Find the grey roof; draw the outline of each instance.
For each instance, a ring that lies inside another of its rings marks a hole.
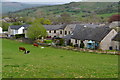
[[[120,32],[112,39],[115,41],[120,41]]]
[[[77,24],[68,24],[67,26],[66,24],[66,29],[70,29],[72,32],[74,30]]]
[[[26,27],[25,28],[29,27],[29,25],[13,25],[9,27],[12,29],[13,29],[17,30],[22,27]]]
[[[65,25],[42,25],[44,26],[46,30],[54,30],[63,29],[67,26]]]
[[[61,37],[65,39],[67,40],[70,40],[72,36],[71,34]]]
[[[100,42],[112,29],[108,28],[101,27],[93,28],[84,27],[84,25],[77,25],[73,33],[72,37],[73,39],[84,40],[92,40]]]
[[[101,27],[99,25],[95,24],[81,24],[84,25],[86,27],[92,28]]]

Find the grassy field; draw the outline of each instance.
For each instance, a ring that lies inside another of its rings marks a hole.
[[[67,50],[57,49],[49,47],[46,47],[43,49],[35,47],[29,44],[25,44],[23,43],[17,42],[10,40],[3,39],[3,78],[114,78],[118,77],[118,56],[116,55],[111,55],[97,54],[81,52],[76,52]],[[32,52],[29,54],[23,54],[23,52],[20,52],[18,49],[19,46],[22,46],[26,48]]]

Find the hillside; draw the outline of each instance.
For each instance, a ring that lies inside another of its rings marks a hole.
[[[54,18],[58,18],[61,14],[65,12],[69,13],[73,18],[74,16],[73,20],[76,21],[74,20],[78,21],[79,19],[79,22],[81,18],[85,18],[87,19],[89,17],[95,17],[93,16],[97,17],[95,16],[102,18],[107,18],[112,15],[115,14],[119,13],[118,12],[118,3],[116,2],[71,2],[71,3],[60,5],[49,6],[45,6],[33,8],[26,9],[18,11],[13,13],[9,13],[8,15],[14,15],[26,17],[26,16],[35,17],[46,17],[50,19]]]
[[[13,2],[2,2],[2,13],[14,12],[20,10],[28,8],[31,8],[41,6],[51,5],[55,5],[55,3],[27,3]]]

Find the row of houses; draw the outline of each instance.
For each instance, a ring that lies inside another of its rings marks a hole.
[[[71,44],[76,46],[77,47],[81,47],[81,43],[82,45],[84,42],[84,47],[87,48],[95,49],[110,50],[114,49],[116,50],[120,50],[120,44],[118,39],[120,39],[119,33],[114,29],[108,27],[110,26],[106,25],[102,26],[95,24],[69,24],[67,25],[43,25],[47,31],[49,37],[54,38],[52,37],[57,37],[64,38],[65,40],[66,45],[70,45]],[[19,34],[23,34],[23,33],[25,34],[25,38],[28,38],[26,34],[27,32],[27,27],[28,29],[29,25],[20,25],[18,26],[10,26],[8,29],[8,37],[15,36],[13,35]]]

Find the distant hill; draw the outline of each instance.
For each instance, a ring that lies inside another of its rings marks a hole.
[[[54,15],[53,16],[59,15],[64,12],[66,12],[72,15],[73,16],[79,17],[80,16],[84,16],[82,17],[87,16],[89,16],[89,14],[94,13],[98,14],[99,15],[107,16],[107,13],[109,17],[110,14],[117,13],[118,11],[118,3],[116,2],[72,2],[70,3],[61,5],[47,6],[33,8],[21,10],[11,14],[16,14],[22,16],[36,16],[36,17],[41,15],[43,16],[42,14],[44,14],[44,16],[50,16]],[[26,6],[28,5],[23,5]]]
[[[31,8],[41,6],[51,5],[55,5],[55,3],[26,3],[12,2],[2,2],[2,13],[6,13],[13,12],[24,9],[29,8]]]
[[[102,18],[107,18],[114,14],[118,14],[119,3],[117,2],[72,2],[70,3],[58,5],[48,6],[44,6],[33,8],[26,9],[17,11],[12,13],[7,14],[10,15],[17,15],[25,17],[27,16],[34,17],[46,17],[50,19],[59,17],[62,13],[66,12],[70,14],[73,18],[74,16],[74,20],[79,21],[80,21],[81,18],[85,18],[86,16],[86,18],[90,16],[92,17],[96,15],[97,16],[101,17]]]

